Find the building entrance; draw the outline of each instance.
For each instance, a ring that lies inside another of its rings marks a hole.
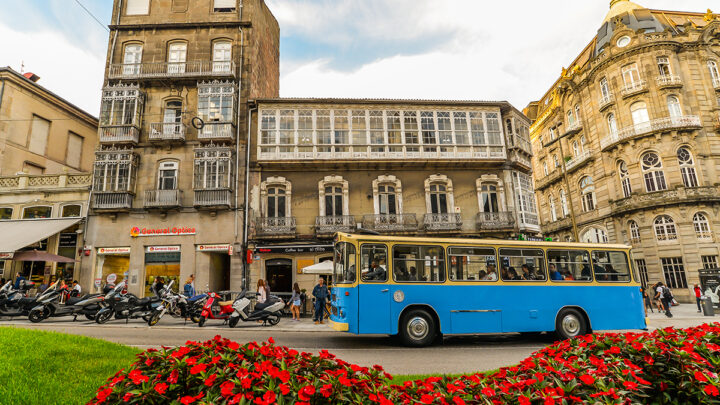
[[[211,253],[210,255],[209,277],[208,286],[211,291],[226,291],[230,290],[230,256],[226,253]]]
[[[292,272],[292,260],[288,259],[273,259],[265,261],[266,269],[266,281],[270,287],[271,293],[278,292],[291,292],[292,290],[293,277]]]

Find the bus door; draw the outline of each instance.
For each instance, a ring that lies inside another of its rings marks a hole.
[[[387,246],[383,244],[362,244],[360,258],[361,262],[360,273],[361,282],[358,287],[358,305],[359,333],[373,333],[384,334],[389,333],[391,329],[390,300],[392,293],[388,284]]]

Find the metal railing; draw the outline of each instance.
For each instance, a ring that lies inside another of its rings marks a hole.
[[[605,149],[623,140],[650,133],[663,130],[677,128],[685,128],[702,127],[702,123],[699,116],[691,115],[670,117],[652,120],[647,122],[634,125],[623,129],[615,133],[612,133],[601,140],[601,147]]]
[[[355,216],[316,216],[315,229],[317,234],[331,234],[337,232],[353,232],[356,228]]]
[[[431,213],[424,215],[423,222],[424,229],[427,231],[459,231],[462,227],[462,221],[461,214],[453,213]]]
[[[149,63],[125,64],[111,64],[107,78],[112,79],[176,78],[197,77],[236,77],[236,67],[235,62],[231,61],[214,62],[210,61],[193,61],[189,62],[171,62]]]
[[[521,137],[517,135],[512,135],[509,140],[508,148],[518,148],[520,149],[528,154],[532,155],[532,147],[530,141]]]
[[[667,87],[682,86],[683,82],[679,75],[661,75],[656,78],[657,85],[660,87]]]
[[[140,131],[135,125],[117,125],[115,126],[101,126],[99,130],[99,139],[101,143],[138,143]]]
[[[187,126],[181,123],[151,123],[150,126],[149,140],[154,141],[166,141],[185,140]]]
[[[149,190],[145,192],[144,205],[146,207],[152,208],[173,207],[177,207],[181,206],[182,190]]]
[[[263,217],[255,219],[256,227],[256,231],[258,235],[267,236],[273,236],[294,235],[296,231],[296,217]]]
[[[506,156],[505,146],[501,145],[476,146],[464,145],[460,146],[441,144],[427,145],[390,145],[384,144],[364,145],[352,144],[306,145],[285,144],[281,145],[259,145],[258,150],[258,160],[292,160],[305,159],[322,160],[345,159],[364,159],[368,160],[379,159],[481,159],[504,160]]]
[[[593,151],[590,149],[585,149],[583,152],[567,161],[565,165],[566,170],[570,170],[586,161],[592,157]]]
[[[513,212],[481,212],[476,215],[476,225],[479,230],[496,230],[514,228],[515,222],[515,218]]]
[[[566,135],[574,134],[575,133],[579,132],[583,127],[582,122],[580,119],[576,119],[574,122],[570,123],[566,129],[565,134]]]
[[[634,94],[648,90],[647,89],[647,82],[644,80],[640,80],[624,85],[621,91],[622,97],[628,97]]]
[[[234,141],[235,137],[235,129],[233,124],[228,122],[221,123],[219,122],[205,122],[204,127],[198,131],[198,139],[203,140],[214,141],[219,140]]]
[[[93,193],[93,208],[98,210],[121,209],[128,209],[132,208],[133,195],[128,192],[96,192]]]
[[[615,97],[613,93],[610,93],[605,96],[602,96],[599,100],[599,109],[602,110],[615,102]]]
[[[413,213],[411,214],[388,214],[366,215],[363,216],[362,224],[363,228],[377,231],[378,232],[401,232],[416,231],[418,228],[418,223],[416,215]]]
[[[199,207],[230,207],[232,200],[232,191],[229,189],[208,189],[204,190],[200,189],[196,189],[194,192],[194,206]]]

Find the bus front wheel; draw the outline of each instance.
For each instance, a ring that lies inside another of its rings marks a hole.
[[[586,334],[588,330],[587,324],[583,315],[576,309],[569,308],[561,311],[558,315],[556,322],[556,334],[562,339],[569,339]]]
[[[417,347],[427,346],[431,344],[437,335],[437,328],[434,318],[425,310],[418,309],[410,311],[403,316],[399,332],[403,343],[408,346]]]

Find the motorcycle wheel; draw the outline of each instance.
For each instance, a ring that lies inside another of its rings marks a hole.
[[[154,312],[150,317],[147,322],[148,324],[148,326],[153,326],[157,324],[160,320],[161,319],[160,312]]]
[[[197,323],[199,327],[203,327],[207,318],[201,315]]]
[[[29,312],[28,318],[29,320],[34,323],[38,323],[45,319],[44,312],[41,310],[33,310]]]
[[[152,315],[145,315],[143,317],[142,315],[142,319],[146,322],[149,322],[152,317]]]
[[[101,311],[96,314],[95,319],[96,323],[100,324],[104,324],[105,323],[112,317],[114,311],[108,310],[104,311]]]
[[[229,320],[229,327],[232,328],[236,327],[239,321],[239,317],[231,317]]]
[[[199,323],[201,316],[199,314],[195,313],[190,316],[191,321],[194,323]]]
[[[267,320],[268,323],[272,326],[277,325],[280,321],[280,315],[276,313],[274,314],[268,315]]]

